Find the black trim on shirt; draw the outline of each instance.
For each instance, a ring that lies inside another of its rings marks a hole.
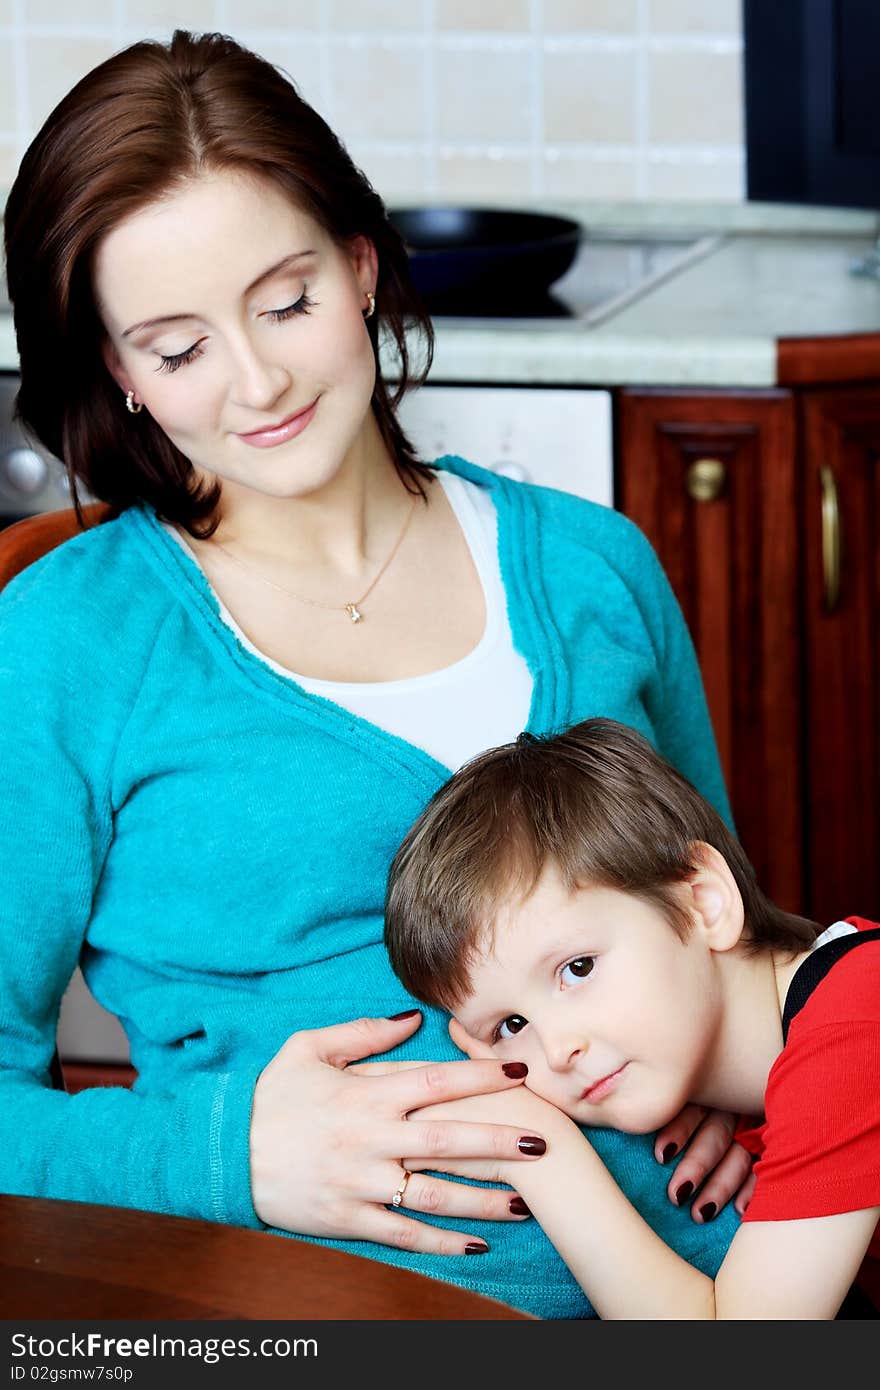
[[[838,960],[855,947],[870,941],[880,941],[880,928],[865,930],[857,930],[833,939],[811,953],[798,969],[793,977],[786,996],[782,1020],[783,1042],[787,1042],[788,1030],[793,1019],[803,1007],[817,986]]]

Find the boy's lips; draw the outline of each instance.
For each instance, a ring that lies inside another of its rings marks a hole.
[[[628,1066],[628,1061],[616,1070],[606,1075],[590,1085],[583,1093],[581,1099],[593,1104],[597,1103],[610,1093],[615,1087],[618,1081]]]

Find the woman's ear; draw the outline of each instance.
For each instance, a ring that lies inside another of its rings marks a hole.
[[[743,901],[735,880],[726,860],[717,849],[705,842],[697,841],[691,845],[695,871],[688,881],[691,898],[691,908],[695,917],[695,926],[711,949],[717,951],[728,951],[739,943],[745,926]]]
[[[375,294],[378,276],[378,256],[374,245],[370,239],[362,234],[349,239],[348,246],[350,260],[361,291],[365,295],[369,292]]]
[[[102,339],[101,348],[102,356],[108,371],[125,395],[133,389],[133,385],[124,369],[117,350],[108,337]]]

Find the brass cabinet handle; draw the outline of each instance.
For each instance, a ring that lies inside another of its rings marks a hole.
[[[690,465],[686,474],[686,488],[690,497],[697,501],[712,501],[717,499],[722,492],[726,479],[726,469],[724,463],[714,458],[700,458]]]
[[[839,602],[841,578],[841,534],[837,487],[833,469],[827,465],[822,465],[819,470],[822,496],[821,503],[821,521],[824,592],[824,607],[826,612],[832,613]]]

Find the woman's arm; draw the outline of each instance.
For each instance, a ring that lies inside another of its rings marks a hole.
[[[247,1128],[255,1074],[197,1074],[171,1094],[146,1096],[120,1088],[93,1089],[70,1096],[51,1089],[48,1070],[53,1053],[60,1000],[81,952],[114,831],[113,772],[119,740],[142,683],[151,643],[129,641],[130,613],[121,610],[110,624],[93,597],[102,592],[100,563],[81,554],[78,567],[59,552],[25,572],[4,591],[0,605],[0,858],[5,870],[0,906],[0,1191],[134,1207],[255,1225],[249,1192],[233,1175],[246,1171]]]

